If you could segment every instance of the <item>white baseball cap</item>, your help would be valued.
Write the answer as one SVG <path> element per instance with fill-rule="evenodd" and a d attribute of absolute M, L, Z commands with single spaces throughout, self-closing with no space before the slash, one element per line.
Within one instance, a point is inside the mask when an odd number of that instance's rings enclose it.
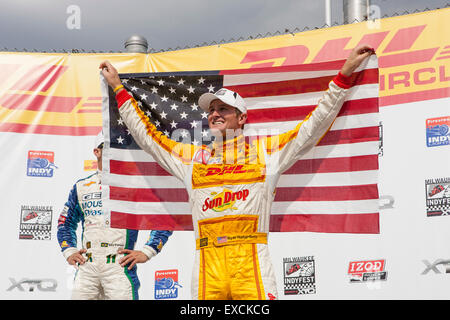
<path fill-rule="evenodd" d="M 94 148 L 99 148 L 101 144 L 105 143 L 104 142 L 104 138 L 102 130 L 96 137 L 95 139 L 95 143 Z"/>
<path fill-rule="evenodd" d="M 200 96 L 198 103 L 201 109 L 207 112 L 209 111 L 210 104 L 213 100 L 218 99 L 227 104 L 236 108 L 240 111 L 245 114 L 247 113 L 247 109 L 245 103 L 243 99 L 239 94 L 226 88 L 222 88 L 213 94 L 214 93 L 205 93 Z"/>

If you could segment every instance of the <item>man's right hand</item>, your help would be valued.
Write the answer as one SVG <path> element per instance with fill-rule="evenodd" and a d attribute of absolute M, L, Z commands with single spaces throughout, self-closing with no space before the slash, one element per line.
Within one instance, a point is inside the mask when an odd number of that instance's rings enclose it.
<path fill-rule="evenodd" d="M 110 62 L 106 60 L 106 61 L 102 62 L 99 67 L 102 71 L 101 71 L 106 80 L 111 88 L 114 89 L 118 86 L 121 85 L 121 81 L 118 74 L 117 70 L 114 68 Z"/>
<path fill-rule="evenodd" d="M 70 265 L 76 265 L 78 262 L 78 264 L 83 265 L 86 261 L 86 260 L 83 256 L 84 252 L 85 254 L 87 250 L 86 249 L 82 249 L 77 252 L 71 255 L 67 258 L 67 260 Z"/>

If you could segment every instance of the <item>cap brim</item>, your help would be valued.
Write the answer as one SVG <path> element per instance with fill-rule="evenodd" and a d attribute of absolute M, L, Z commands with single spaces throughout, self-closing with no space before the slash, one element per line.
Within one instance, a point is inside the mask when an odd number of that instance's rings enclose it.
<path fill-rule="evenodd" d="M 198 103 L 201 109 L 207 112 L 209 111 L 210 103 L 214 100 L 218 99 L 220 100 L 217 96 L 212 93 L 205 93 L 201 95 L 198 101 Z"/>

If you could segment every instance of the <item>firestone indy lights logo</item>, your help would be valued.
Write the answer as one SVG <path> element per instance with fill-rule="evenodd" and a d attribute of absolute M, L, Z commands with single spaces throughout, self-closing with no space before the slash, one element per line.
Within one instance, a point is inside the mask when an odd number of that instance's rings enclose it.
<path fill-rule="evenodd" d="M 385 269 L 385 260 L 379 260 L 354 261 L 349 263 L 348 274 L 351 282 L 363 282 L 372 281 L 387 280 L 387 272 L 383 269 Z"/>
<path fill-rule="evenodd" d="M 444 117 L 432 118 L 426 120 L 426 131 L 427 147 L 433 147 L 437 146 L 450 145 L 450 116 L 446 116 Z"/>
<path fill-rule="evenodd" d="M 284 295 L 316 294 L 315 275 L 315 262 L 313 256 L 307 256 L 305 257 L 295 257 L 283 258 L 284 272 Z"/>
<path fill-rule="evenodd" d="M 40 177 L 53 177 L 53 170 L 58 167 L 54 163 L 54 152 L 44 151 L 28 151 L 27 168 L 27 176 Z"/>
<path fill-rule="evenodd" d="M 426 202 L 427 216 L 445 216 L 450 214 L 450 177 L 446 177 L 444 178 L 428 179 L 425 181 L 426 197 Z"/>
<path fill-rule="evenodd" d="M 178 288 L 182 286 L 178 282 L 178 272 L 177 268 L 172 270 L 164 270 L 155 272 L 155 299 L 172 299 L 178 297 Z"/>
<path fill-rule="evenodd" d="M 19 239 L 42 240 L 51 240 L 51 236 L 52 214 L 53 210 L 51 206 L 35 206 L 21 205 L 20 225 L 19 234 Z"/>

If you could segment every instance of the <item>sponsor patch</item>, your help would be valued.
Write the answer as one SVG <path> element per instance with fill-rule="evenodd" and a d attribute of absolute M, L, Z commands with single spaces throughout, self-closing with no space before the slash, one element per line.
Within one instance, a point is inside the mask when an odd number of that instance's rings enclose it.
<path fill-rule="evenodd" d="M 431 118 L 426 120 L 426 131 L 427 147 L 432 147 L 448 145 L 450 144 L 450 116 L 444 116 L 446 117 Z"/>
<path fill-rule="evenodd" d="M 52 216 L 53 210 L 51 206 L 36 206 L 22 205 L 21 208 L 20 218 L 19 235 L 19 239 L 38 240 L 51 240 L 51 234 Z"/>
<path fill-rule="evenodd" d="M 155 272 L 155 299 L 173 299 L 178 297 L 178 288 L 182 287 L 178 282 L 178 269 L 173 269 L 171 270 L 163 270 Z"/>
<path fill-rule="evenodd" d="M 385 269 L 385 260 L 380 259 L 377 260 L 353 261 L 349 263 L 348 274 L 351 282 L 363 282 L 370 281 L 387 280 L 387 272 L 383 269 Z"/>
<path fill-rule="evenodd" d="M 450 214 L 450 177 L 443 177 L 445 178 L 428 179 L 425 181 L 426 197 L 426 204 L 427 216 L 446 216 Z"/>
<path fill-rule="evenodd" d="M 315 264 L 314 256 L 307 256 L 305 257 L 295 257 L 283 258 L 284 272 L 284 295 L 290 295 L 315 294 L 316 292 Z"/>
<path fill-rule="evenodd" d="M 48 151 L 34 151 L 30 150 L 28 153 L 27 164 L 27 176 L 38 177 L 53 177 L 54 169 L 58 168 L 54 163 L 54 152 Z"/>

